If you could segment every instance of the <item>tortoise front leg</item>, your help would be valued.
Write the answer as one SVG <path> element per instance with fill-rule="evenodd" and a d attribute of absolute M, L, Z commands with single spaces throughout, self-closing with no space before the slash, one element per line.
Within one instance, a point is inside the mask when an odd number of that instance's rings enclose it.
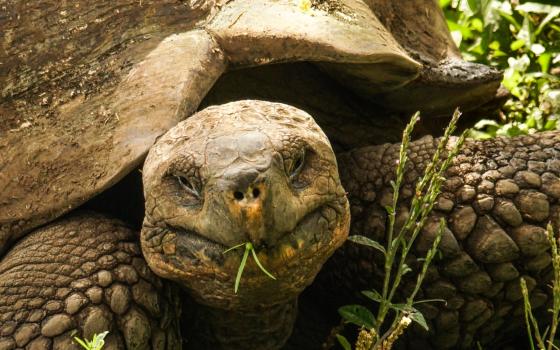
<path fill-rule="evenodd" d="M 109 331 L 104 349 L 180 349 L 181 345 L 178 331 L 177 316 L 178 311 L 174 292 L 152 273 L 142 256 L 137 240 L 138 235 L 119 222 L 93 213 L 85 213 L 62 220 L 33 232 L 13 247 L 0 263 L 0 349 L 5 350 L 24 348 L 32 350 L 47 349 L 80 349 L 73 341 L 73 333 L 82 338 L 91 339 L 94 334 Z"/>

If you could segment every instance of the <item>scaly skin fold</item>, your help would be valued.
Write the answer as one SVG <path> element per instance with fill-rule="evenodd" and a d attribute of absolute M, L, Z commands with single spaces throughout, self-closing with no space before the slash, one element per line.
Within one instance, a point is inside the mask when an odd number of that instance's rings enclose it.
<path fill-rule="evenodd" d="M 507 333 L 508 329 L 521 329 L 523 307 L 519 284 L 520 276 L 526 279 L 534 309 L 544 310 L 550 301 L 550 288 L 546 287 L 551 277 L 551 258 L 545 230 L 546 225 L 550 220 L 557 230 L 560 225 L 560 132 L 549 132 L 535 135 L 479 141 L 468 140 L 445 175 L 446 179 L 433 211 L 416 243 L 410 265 L 419 267 L 414 258 L 423 257 L 433 241 L 437 230 L 439 218 L 444 217 L 447 223 L 440 246 L 441 256 L 433 262 L 418 299 L 444 298 L 448 304 L 434 303 L 418 305 L 429 322 L 431 335 L 428 339 L 426 333 L 413 331 L 410 344 L 414 348 L 471 348 L 477 340 L 484 344 L 491 344 L 501 340 L 496 337 Z M 383 206 L 389 205 L 392 197 L 389 181 L 394 177 L 395 163 L 398 158 L 399 145 L 385 145 L 360 148 L 338 156 L 342 182 L 348 192 L 352 217 L 351 234 L 361 234 L 384 242 L 387 216 Z M 352 292 L 374 287 L 371 281 L 382 281 L 383 266 L 375 251 L 348 242 L 330 259 L 321 277 L 323 290 L 330 284 Z M 410 160 L 405 174 L 397 218 L 397 227 L 404 222 L 416 180 L 422 175 L 436 148 L 438 140 L 431 137 L 425 137 L 410 144 L 409 154 Z M 413 284 L 413 280 L 405 281 L 401 291 L 408 292 Z"/>
<path fill-rule="evenodd" d="M 119 222 L 93 213 L 82 213 L 62 220 L 35 231 L 13 247 L 0 263 L 0 349 L 7 350 L 25 348 L 30 350 L 71 349 L 81 348 L 72 339 L 74 329 L 77 336 L 91 340 L 94 335 L 108 330 L 105 349 L 181 349 L 181 343 L 178 325 L 178 309 L 176 294 L 171 287 L 152 273 L 142 256 L 136 234 Z"/>

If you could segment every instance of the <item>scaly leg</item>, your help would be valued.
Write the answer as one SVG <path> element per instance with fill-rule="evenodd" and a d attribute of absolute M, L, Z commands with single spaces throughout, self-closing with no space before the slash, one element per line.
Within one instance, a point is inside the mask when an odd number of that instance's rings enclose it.
<path fill-rule="evenodd" d="M 181 349 L 177 320 L 178 307 L 173 289 L 152 273 L 143 258 L 138 243 L 138 234 L 117 221 L 92 213 L 82 213 L 56 222 L 33 232 L 16 244 L 0 262 L 0 350 L 25 348 L 30 350 L 57 349 L 81 349 L 73 340 L 73 334 L 90 340 L 94 334 L 109 331 L 104 349 Z"/>

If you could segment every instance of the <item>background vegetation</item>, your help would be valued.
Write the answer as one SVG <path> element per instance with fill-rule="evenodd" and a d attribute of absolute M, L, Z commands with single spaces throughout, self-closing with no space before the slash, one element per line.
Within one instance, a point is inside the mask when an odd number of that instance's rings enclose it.
<path fill-rule="evenodd" d="M 496 114 L 483 116 L 469 136 L 477 138 L 490 138 L 498 135 L 512 136 L 560 128 L 558 120 L 560 116 L 560 1 L 554 0 L 530 2 L 515 0 L 439 0 L 446 16 L 451 33 L 466 60 L 488 64 L 504 71 L 503 86 L 509 90 L 510 96 L 504 106 Z"/>

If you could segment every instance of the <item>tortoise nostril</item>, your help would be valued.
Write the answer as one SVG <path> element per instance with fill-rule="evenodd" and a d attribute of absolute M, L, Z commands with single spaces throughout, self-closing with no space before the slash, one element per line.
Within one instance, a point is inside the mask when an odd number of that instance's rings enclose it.
<path fill-rule="evenodd" d="M 254 190 L 253 188 L 252 195 L 253 193 L 253 198 L 258 198 L 260 194 L 260 193 L 259 189 L 255 188 Z"/>
<path fill-rule="evenodd" d="M 244 199 L 244 197 L 243 193 L 239 191 L 235 191 L 234 193 L 234 197 L 236 200 L 240 200 Z"/>

